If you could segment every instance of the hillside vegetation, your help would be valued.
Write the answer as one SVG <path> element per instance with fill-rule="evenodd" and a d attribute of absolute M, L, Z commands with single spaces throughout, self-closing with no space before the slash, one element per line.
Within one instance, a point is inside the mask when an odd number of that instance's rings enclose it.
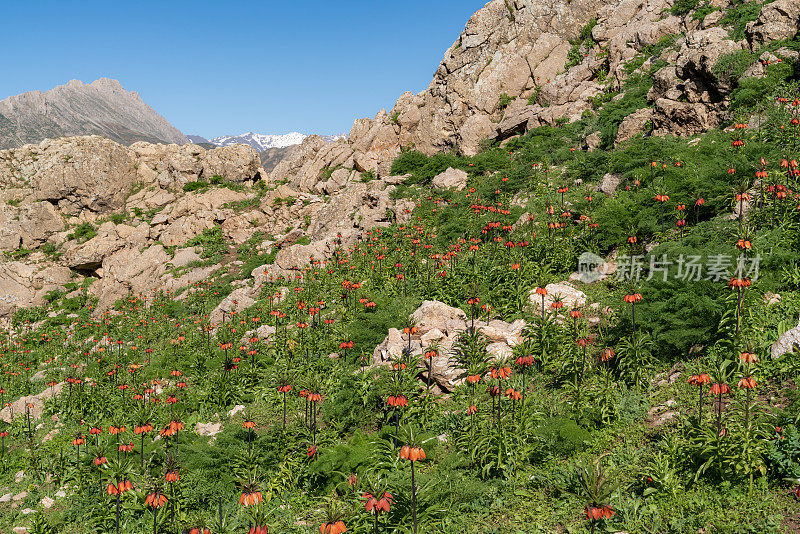
<path fill-rule="evenodd" d="M 217 226 L 190 240 L 204 262 L 224 266 L 184 291 L 128 296 L 104 313 L 94 313 L 91 277 L 48 295 L 46 305 L 18 312 L 1 345 L 0 411 L 0 532 L 24 525 L 32 532 L 273 532 L 488 532 L 771 533 L 800 531 L 800 359 L 792 343 L 800 302 L 800 70 L 789 58 L 765 66 L 764 76 L 747 78 L 732 91 L 730 120 L 710 132 L 688 138 L 644 135 L 614 146 L 623 118 L 644 107 L 662 49 L 632 68 L 622 97 L 610 94 L 576 122 L 536 128 L 468 157 L 442 153 L 430 157 L 407 147 L 393 163 L 391 175 L 404 177 L 392 194 L 415 208 L 365 232 L 355 244 L 278 275 L 274 254 L 259 249 L 260 233 L 234 249 Z M 574 276 L 587 252 L 604 265 L 606 275 L 590 279 Z M 435 178 L 450 168 L 466 172 L 466 182 L 445 190 Z M 736 53 L 718 67 L 734 75 L 746 61 Z M 254 302 L 238 302 L 238 287 L 259 287 Z M 587 138 L 600 131 L 601 143 L 590 150 Z M 788 50 L 800 50 L 798 40 L 778 43 Z M 682 1 L 672 9 L 697 9 Z"/>

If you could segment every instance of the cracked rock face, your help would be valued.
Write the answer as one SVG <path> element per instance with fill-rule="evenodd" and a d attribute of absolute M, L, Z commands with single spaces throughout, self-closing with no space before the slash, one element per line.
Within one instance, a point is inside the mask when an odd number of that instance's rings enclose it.
<path fill-rule="evenodd" d="M 288 178 L 292 184 L 305 190 L 319 179 L 325 171 L 341 165 L 345 168 L 387 176 L 393 160 L 404 146 L 412 146 L 428 155 L 457 146 L 465 154 L 476 154 L 483 139 L 498 137 L 498 128 L 507 113 L 502 97 L 526 99 L 552 83 L 551 97 L 563 106 L 574 103 L 576 98 L 587 98 L 597 93 L 596 84 L 573 85 L 587 80 L 592 71 L 588 68 L 559 84 L 571 45 L 569 41 L 577 37 L 582 27 L 595 17 L 603 2 L 596 0 L 492 0 L 470 18 L 463 32 L 446 52 L 428 88 L 417 94 L 404 92 L 390 112 L 382 110 L 372 119 L 356 119 L 347 139 L 328 144 L 314 136 L 308 138 L 291 156 L 271 171 L 274 178 Z M 537 112 L 545 117 L 544 121 L 554 121 L 561 116 L 540 106 Z M 585 108 L 572 110 L 578 117 Z"/>
<path fill-rule="evenodd" d="M 461 34 L 446 52 L 428 88 L 417 94 L 404 92 L 390 111 L 381 110 L 373 119 L 356 119 L 347 139 L 329 143 L 312 135 L 272 171 L 272 179 L 287 179 L 297 189 L 307 191 L 331 170 L 345 169 L 329 187 L 334 187 L 347 171 L 370 172 L 382 177 L 389 174 L 392 160 L 405 148 L 413 148 L 427 154 L 456 150 L 465 155 L 475 155 L 485 139 L 504 140 L 539 126 L 579 120 L 585 112 L 593 110 L 593 99 L 606 91 L 620 91 L 631 74 L 628 63 L 665 42 L 669 44 L 659 58 L 667 63 L 656 75 L 654 86 L 648 95 L 648 106 L 623 123 L 616 145 L 644 133 L 690 136 L 718 126 L 726 118 L 728 99 L 736 81 L 716 75 L 713 67 L 723 55 L 746 49 L 755 52 L 763 42 L 794 38 L 800 24 L 800 4 L 794 0 L 781 0 L 765 5 L 759 18 L 747 25 L 745 41 L 731 41 L 727 28 L 717 26 L 729 4 L 727 0 L 712 3 L 723 10 L 711 13 L 701 22 L 693 18 L 693 11 L 681 17 L 670 14 L 670 0 L 492 0 L 470 18 Z M 634 71 L 647 71 L 655 58 L 645 58 L 644 64 Z M 591 41 L 579 41 L 582 29 L 590 30 Z"/>
<path fill-rule="evenodd" d="M 89 277 L 95 278 L 89 289 L 75 292 L 68 297 L 97 297 L 97 312 L 109 309 L 117 300 L 133 294 L 150 295 L 157 291 L 178 292 L 206 279 L 223 266 L 218 261 L 208 265 L 190 242 L 206 230 L 214 230 L 231 248 L 262 236 L 255 244 L 263 252 L 277 251 L 274 263 L 265 267 L 273 277 L 284 277 L 331 253 L 337 246 L 351 246 L 365 231 L 407 218 L 413 204 L 406 200 L 396 202 L 390 197 L 396 186 L 386 180 L 361 181 L 358 171 L 338 169 L 325 182 L 250 186 L 263 179 L 257 154 L 250 146 L 238 145 L 209 150 L 193 145 L 153 145 L 138 142 L 128 148 L 96 136 L 59 139 L 0 152 L 0 224 L 0 252 L 14 252 L 23 247 L 31 250 L 15 261 L 5 260 L 0 271 L 0 317 L 8 317 L 18 309 L 41 305 L 49 292 Z M 239 302 L 247 302 L 258 290 L 249 286 L 241 288 Z"/>

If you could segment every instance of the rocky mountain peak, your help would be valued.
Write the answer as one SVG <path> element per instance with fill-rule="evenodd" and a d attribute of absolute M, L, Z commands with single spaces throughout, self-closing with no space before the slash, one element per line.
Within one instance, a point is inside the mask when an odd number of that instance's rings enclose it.
<path fill-rule="evenodd" d="M 71 80 L 46 92 L 32 91 L 13 96 L 0 101 L 0 148 L 18 147 L 28 143 L 38 143 L 44 139 L 76 135 L 99 135 L 124 144 L 129 144 L 139 141 L 176 143 L 181 144 L 188 142 L 186 137 L 143 101 L 137 92 L 126 90 L 118 80 L 101 78 L 88 84 L 78 80 Z"/>

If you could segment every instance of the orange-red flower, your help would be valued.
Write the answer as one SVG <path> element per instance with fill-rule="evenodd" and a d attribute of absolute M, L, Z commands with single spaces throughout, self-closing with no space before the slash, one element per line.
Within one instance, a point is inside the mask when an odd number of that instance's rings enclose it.
<path fill-rule="evenodd" d="M 524 367 L 528 367 L 534 364 L 534 359 L 532 355 L 527 355 L 525 356 L 521 356 L 516 359 L 515 363 L 519 366 Z"/>
<path fill-rule="evenodd" d="M 153 492 L 147 496 L 145 501 L 147 505 L 152 507 L 157 508 L 166 504 L 167 500 L 166 496 L 157 492 Z"/>
<path fill-rule="evenodd" d="M 629 294 L 624 296 L 623 301 L 626 303 L 633 303 L 631 304 L 637 303 L 643 300 L 643 296 L 642 295 L 638 293 L 633 293 L 635 294 Z"/>
<path fill-rule="evenodd" d="M 490 372 L 492 378 L 502 379 L 506 379 L 510 377 L 512 373 L 511 367 L 505 366 L 507 367 L 502 367 L 498 369 L 492 368 Z"/>
<path fill-rule="evenodd" d="M 729 394 L 731 390 L 727 384 L 723 383 L 714 383 L 710 389 L 710 394 L 714 395 L 718 395 Z"/>
<path fill-rule="evenodd" d="M 741 379 L 738 383 L 738 388 L 754 389 L 758 386 L 757 385 L 754 379 L 750 376 L 751 377 L 746 377 Z"/>
<path fill-rule="evenodd" d="M 395 395 L 390 395 L 387 399 L 387 405 L 394 407 L 404 407 L 408 405 L 407 398 L 403 395 L 393 396 Z"/>
<path fill-rule="evenodd" d="M 401 459 L 405 459 L 414 462 L 426 459 L 426 455 L 424 449 L 421 447 L 405 445 L 401 448 L 400 457 Z"/>
<path fill-rule="evenodd" d="M 755 363 L 759 362 L 759 358 L 756 354 L 745 351 L 741 353 L 740 358 L 743 362 L 748 363 Z"/>
<path fill-rule="evenodd" d="M 322 523 L 320 527 L 320 534 L 340 534 L 348 531 L 343 521 L 339 520 L 340 521 Z"/>
<path fill-rule="evenodd" d="M 246 507 L 252 506 L 258 504 L 262 501 L 262 495 L 260 491 L 254 491 L 250 492 L 243 492 L 239 499 L 239 504 Z"/>
<path fill-rule="evenodd" d="M 592 521 L 596 521 L 602 519 L 607 519 L 615 515 L 615 511 L 607 506 L 598 507 L 596 506 L 590 506 L 585 509 L 586 518 Z"/>
<path fill-rule="evenodd" d="M 386 512 L 390 511 L 390 507 L 393 497 L 389 492 L 384 492 L 381 498 L 377 498 L 368 492 L 361 497 L 366 499 L 365 506 L 366 511 L 374 511 L 374 513 Z"/>

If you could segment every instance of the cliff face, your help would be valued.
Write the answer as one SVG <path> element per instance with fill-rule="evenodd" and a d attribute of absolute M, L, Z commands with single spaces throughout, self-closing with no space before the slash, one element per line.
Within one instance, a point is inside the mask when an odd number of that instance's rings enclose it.
<path fill-rule="evenodd" d="M 188 142 L 181 132 L 175 128 L 141 99 L 138 93 L 126 91 L 117 80 L 102 78 L 88 84 L 75 80 L 46 92 L 34 91 L 10 97 L 0 101 L 0 148 L 11 148 L 30 143 L 38 143 L 45 139 L 79 135 L 100 135 L 123 144 L 131 144 L 138 141 L 176 143 L 181 144 Z"/>
<path fill-rule="evenodd" d="M 650 121 L 656 134 L 691 135 L 717 126 L 726 116 L 727 98 L 735 84 L 713 69 L 722 56 L 738 51 L 758 52 L 764 43 L 793 38 L 798 32 L 800 4 L 793 0 L 779 0 L 764 5 L 759 17 L 736 32 L 736 17 L 726 17 L 738 5 L 726 0 L 713 0 L 705 17 L 673 8 L 672 0 L 618 0 L 610 3 L 594 0 L 492 0 L 472 16 L 461 34 L 446 53 L 429 87 L 418 94 L 404 93 L 389 112 L 382 110 L 372 119 L 356 119 L 347 139 L 328 144 L 316 136 L 308 139 L 270 173 L 274 179 L 286 179 L 299 188 L 312 188 L 326 169 L 337 167 L 386 175 L 401 148 L 412 147 L 427 154 L 455 150 L 470 156 L 478 151 L 483 140 L 501 140 L 544 124 L 577 120 L 595 104 L 592 99 L 605 94 L 624 92 L 626 78 L 663 63 L 655 76 L 647 104 L 623 125 L 620 143 L 638 132 Z M 756 63 L 770 58 L 753 58 L 754 68 L 747 75 L 759 75 Z M 783 49 L 783 58 L 797 53 Z"/>

